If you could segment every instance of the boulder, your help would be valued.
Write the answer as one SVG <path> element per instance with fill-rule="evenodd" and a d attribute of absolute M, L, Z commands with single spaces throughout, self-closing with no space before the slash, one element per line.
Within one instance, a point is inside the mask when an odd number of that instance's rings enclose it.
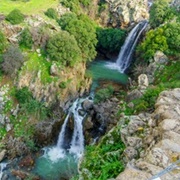
<path fill-rule="evenodd" d="M 5 158 L 6 154 L 7 151 L 5 149 L 1 151 L 0 154 L 0 162 Z"/>
<path fill-rule="evenodd" d="M 142 74 L 138 76 L 138 86 L 140 90 L 142 90 L 146 89 L 149 85 L 149 83 L 148 78 L 146 74 Z"/>
<path fill-rule="evenodd" d="M 126 168 L 125 171 L 120 174 L 116 179 L 117 180 L 148 180 L 151 176 L 151 174 L 134 168 Z"/>

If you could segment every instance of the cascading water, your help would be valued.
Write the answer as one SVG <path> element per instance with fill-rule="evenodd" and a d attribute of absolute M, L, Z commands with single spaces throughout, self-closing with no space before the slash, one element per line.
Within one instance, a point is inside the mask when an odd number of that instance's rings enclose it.
<path fill-rule="evenodd" d="M 124 44 L 121 49 L 118 57 L 116 61 L 116 63 L 108 63 L 107 66 L 108 67 L 112 69 L 116 69 L 123 73 L 127 70 L 131 63 L 132 57 L 133 52 L 136 45 L 140 36 L 142 33 L 146 28 L 148 24 L 148 22 L 146 21 L 141 21 L 133 28 L 126 39 Z"/>
<path fill-rule="evenodd" d="M 77 174 L 77 167 L 78 159 L 82 156 L 84 149 L 84 142 L 83 129 L 82 122 L 86 115 L 86 112 L 80 113 L 78 112 L 82 111 L 82 105 L 81 105 L 85 99 L 77 99 L 73 104 L 68 113 L 62 126 L 61 130 L 59 134 L 57 145 L 53 147 L 49 148 L 44 148 L 44 155 L 37 160 L 36 163 L 35 173 L 39 174 L 39 175 L 45 179 L 49 180 L 50 179 L 54 180 L 59 179 L 68 178 L 75 174 Z M 64 145 L 66 142 L 65 136 L 66 132 L 66 128 L 69 120 L 73 115 L 74 123 L 74 129 L 71 141 L 68 149 L 64 148 Z"/>
<path fill-rule="evenodd" d="M 0 163 L 0 180 L 2 179 L 3 175 L 3 171 L 6 167 L 7 163 Z"/>
<path fill-rule="evenodd" d="M 117 66 L 119 66 L 120 71 L 123 73 L 125 72 L 130 65 L 132 57 L 132 54 L 139 38 L 140 36 L 147 26 L 148 22 L 146 21 L 142 21 L 138 23 L 132 30 L 129 34 L 125 41 L 125 42 L 120 51 L 120 53 L 116 62 Z"/>

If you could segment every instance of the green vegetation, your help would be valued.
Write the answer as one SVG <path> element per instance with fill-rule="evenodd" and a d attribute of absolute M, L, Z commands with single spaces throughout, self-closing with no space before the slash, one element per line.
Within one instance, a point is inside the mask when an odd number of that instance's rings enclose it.
<path fill-rule="evenodd" d="M 52 63 L 48 61 L 42 56 L 38 56 L 38 54 L 36 53 L 29 53 L 28 55 L 28 59 L 22 68 L 20 72 L 22 75 L 26 73 L 28 73 L 32 74 L 32 77 L 36 77 L 38 73 L 38 75 L 40 79 L 42 84 L 50 83 L 57 80 L 57 77 L 54 77 L 50 75 L 50 67 Z"/>
<path fill-rule="evenodd" d="M 29 29 L 27 28 L 25 28 L 22 32 L 20 36 L 20 39 L 19 44 L 24 47 L 27 48 L 31 49 L 33 45 L 33 42 L 31 33 Z"/>
<path fill-rule="evenodd" d="M 174 18 L 175 17 L 175 13 L 174 9 L 170 8 L 169 5 L 169 1 L 167 0 L 156 0 L 153 4 L 150 10 L 150 23 L 151 27 L 155 28 L 159 26 L 159 25 L 164 23 Z"/>
<path fill-rule="evenodd" d="M 19 9 L 15 9 L 9 13 L 6 17 L 7 22 L 8 20 L 12 25 L 13 23 L 13 25 L 22 23 L 24 20 L 24 16 Z"/>
<path fill-rule="evenodd" d="M 87 16 L 82 14 L 83 15 L 76 16 L 75 14 L 71 13 L 67 13 L 60 18 L 59 23 L 59 24 L 63 30 L 67 31 L 72 35 L 74 36 L 81 51 L 81 54 L 84 61 L 89 61 L 95 58 L 96 54 L 96 52 L 95 48 L 97 43 L 96 34 L 95 25 Z"/>
<path fill-rule="evenodd" d="M 107 88 L 104 88 L 97 91 L 95 95 L 94 102 L 96 103 L 100 103 L 98 102 L 104 101 L 111 97 L 113 94 L 114 90 L 112 86 L 108 86 Z"/>
<path fill-rule="evenodd" d="M 21 110 L 21 114 L 22 113 L 26 115 L 34 115 L 37 119 L 41 120 L 47 117 L 48 113 L 48 111 L 44 104 L 40 102 L 35 99 L 34 100 L 32 93 L 27 89 L 29 88 L 25 87 L 21 89 L 17 89 L 15 92 L 15 96 L 17 99 L 20 105 Z"/>
<path fill-rule="evenodd" d="M 118 52 L 119 52 L 120 48 L 123 44 L 125 39 L 125 34 L 126 36 L 125 30 L 109 28 L 98 28 L 97 31 L 97 37 L 98 41 L 97 48 L 99 50 L 105 50 L 103 51 L 111 53 Z"/>
<path fill-rule="evenodd" d="M 69 66 L 73 67 L 77 62 L 81 61 L 81 53 L 76 41 L 74 37 L 67 32 L 65 31 L 61 31 L 60 33 L 53 35 L 53 37 L 49 39 L 47 46 L 47 52 L 51 60 L 57 61 L 64 66 Z"/>
<path fill-rule="evenodd" d="M 138 53 L 142 59 L 148 60 L 152 58 L 156 51 L 159 50 L 163 52 L 167 55 L 176 56 L 178 57 L 180 50 L 180 20 L 179 22 L 180 17 L 179 13 L 173 8 L 170 6 L 168 1 L 166 0 L 158 0 L 153 3 L 153 4 L 150 11 L 150 24 L 152 28 L 156 28 L 153 30 L 151 30 L 147 33 L 145 38 L 142 43 L 138 46 L 137 51 L 140 53 Z"/>
<path fill-rule="evenodd" d="M 7 46 L 7 41 L 3 33 L 3 32 L 0 31 L 0 54 L 3 53 Z"/>
<path fill-rule="evenodd" d="M 38 14 L 43 12 L 41 11 L 45 11 L 49 8 L 54 8 L 58 6 L 59 0 L 47 0 L 49 1 L 41 0 L 31 0 L 27 2 L 21 1 L 2 0 L 0 0 L 0 12 L 5 14 L 6 16 L 9 13 L 14 9 L 20 9 L 23 14 L 29 14 L 27 15 L 34 14 Z"/>
<path fill-rule="evenodd" d="M 84 158 L 81 165 L 81 175 L 83 179 L 90 180 L 106 180 L 110 178 L 116 178 L 118 174 L 124 170 L 124 164 L 121 159 L 123 155 L 122 155 L 125 148 L 125 146 L 121 140 L 120 136 L 120 132 L 121 126 L 120 127 L 119 125 L 114 128 L 106 135 L 103 137 L 99 144 L 100 145 L 96 145 L 88 146 L 86 149 Z"/>
<path fill-rule="evenodd" d="M 46 12 L 44 14 L 50 18 L 53 19 L 57 20 L 58 19 L 58 15 L 57 11 L 53 8 L 48 8 Z"/>

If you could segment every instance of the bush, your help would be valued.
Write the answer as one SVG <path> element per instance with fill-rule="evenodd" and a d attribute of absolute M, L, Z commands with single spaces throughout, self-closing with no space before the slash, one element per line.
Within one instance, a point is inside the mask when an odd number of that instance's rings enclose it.
<path fill-rule="evenodd" d="M 164 35 L 164 30 L 161 26 L 160 28 L 153 30 L 151 30 L 147 33 L 145 38 L 143 42 L 137 47 L 137 51 L 140 53 L 142 58 L 146 60 L 147 60 L 151 59 L 154 55 L 156 51 L 161 50 L 159 51 L 166 52 L 168 50 L 168 46 L 166 37 Z"/>
<path fill-rule="evenodd" d="M 13 23 L 13 25 L 22 23 L 24 20 L 24 16 L 21 12 L 20 10 L 16 9 L 15 9 L 9 13 L 6 18 L 6 20 L 10 22 L 12 25 Z"/>
<path fill-rule="evenodd" d="M 61 31 L 61 32 L 55 35 L 48 41 L 47 48 L 47 52 L 51 60 L 57 61 L 61 63 L 62 65 L 67 66 L 74 66 L 76 62 L 80 61 L 81 59 L 81 55 L 80 50 L 74 37 L 67 32 L 63 31 Z"/>
<path fill-rule="evenodd" d="M 11 45 L 3 55 L 2 59 L 3 59 L 2 65 L 2 69 L 4 73 L 11 76 L 15 74 L 16 74 L 16 72 L 20 69 L 23 64 L 24 60 L 24 58 L 20 50 L 17 46 L 13 46 Z"/>
<path fill-rule="evenodd" d="M 25 28 L 22 32 L 20 37 L 20 41 L 19 44 L 27 48 L 31 49 L 33 44 L 32 36 L 28 28 Z"/>
<path fill-rule="evenodd" d="M 67 13 L 60 18 L 59 23 L 62 29 L 67 31 L 72 35 L 74 36 L 76 40 L 81 51 L 82 57 L 84 61 L 89 61 L 95 58 L 96 54 L 96 50 L 95 49 L 97 42 L 96 35 L 95 24 L 85 15 L 76 16 L 76 15 L 71 13 Z"/>
<path fill-rule="evenodd" d="M 102 29 L 104 28 L 98 28 L 97 31 L 97 36 L 98 42 L 97 46 L 98 50 L 103 50 L 110 53 L 119 52 L 120 47 L 123 45 L 125 39 L 125 35 L 126 35 L 124 30 L 118 29 L 108 28 Z"/>
<path fill-rule="evenodd" d="M 104 101 L 112 96 L 114 91 L 113 87 L 109 86 L 106 88 L 101 89 L 96 92 L 94 102 L 97 103 L 103 101 Z"/>
<path fill-rule="evenodd" d="M 169 7 L 169 2 L 166 0 L 158 0 L 154 2 L 150 10 L 150 21 L 149 19 L 151 27 L 155 28 L 167 21 L 171 19 L 175 16 L 175 14 L 174 10 Z"/>
<path fill-rule="evenodd" d="M 48 110 L 43 103 L 40 102 L 35 99 L 32 94 L 27 87 L 23 87 L 22 89 L 16 89 L 15 93 L 15 97 L 16 97 L 19 103 L 21 108 L 21 112 L 24 114 L 30 115 L 34 115 L 36 118 L 41 119 L 46 118 L 48 114 Z"/>
<path fill-rule="evenodd" d="M 56 10 L 52 8 L 48 8 L 46 12 L 44 14 L 50 18 L 53 19 L 57 20 L 58 16 L 58 14 Z"/>
<path fill-rule="evenodd" d="M 3 33 L 0 31 L 0 54 L 3 53 L 7 45 L 7 41 Z"/>
<path fill-rule="evenodd" d="M 88 146 L 86 149 L 84 157 L 80 165 L 81 175 L 82 179 L 91 180 L 105 180 L 117 177 L 118 174 L 124 170 L 124 164 L 122 161 L 123 157 L 123 152 L 125 148 L 125 146 L 120 137 L 121 126 L 117 126 L 111 130 L 108 134 L 103 137 L 99 143 L 99 145 Z M 110 137 L 111 141 L 108 141 Z"/>

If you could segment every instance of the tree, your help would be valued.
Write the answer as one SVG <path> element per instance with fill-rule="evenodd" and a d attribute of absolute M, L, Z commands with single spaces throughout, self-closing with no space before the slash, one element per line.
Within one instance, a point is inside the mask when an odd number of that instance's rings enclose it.
<path fill-rule="evenodd" d="M 24 16 L 19 9 L 15 9 L 13 10 L 7 15 L 6 20 L 9 21 L 12 25 L 13 23 L 13 25 L 22 23 L 24 20 Z"/>
<path fill-rule="evenodd" d="M 70 34 L 74 36 L 76 40 L 81 51 L 82 57 L 84 61 L 88 60 L 89 61 L 95 58 L 96 54 L 96 52 L 95 48 L 97 43 L 96 34 L 95 24 L 85 15 L 76 16 L 76 15 L 71 13 L 67 13 L 60 18 L 59 23 L 62 29 L 68 31 Z"/>
<path fill-rule="evenodd" d="M 103 49 L 107 52 L 113 53 L 115 52 L 119 52 L 120 48 L 123 44 L 125 39 L 125 31 L 120 29 L 108 28 L 98 28 L 97 31 L 97 36 L 98 42 L 97 47 L 99 50 Z"/>
<path fill-rule="evenodd" d="M 150 20 L 149 20 L 151 27 L 155 28 L 167 21 L 171 19 L 175 16 L 175 13 L 173 9 L 169 7 L 169 4 L 167 0 L 158 0 L 154 2 L 150 10 Z"/>
<path fill-rule="evenodd" d="M 75 64 L 76 63 L 82 59 L 81 56 L 80 50 L 74 37 L 67 32 L 63 31 L 61 31 L 61 32 L 57 34 L 50 38 L 47 44 L 47 52 L 51 60 L 57 61 L 61 63 L 62 65 L 67 66 L 74 66 Z"/>
<path fill-rule="evenodd" d="M 11 46 L 13 45 L 9 46 L 7 50 L 3 55 L 2 59 L 3 59 L 2 65 L 2 69 L 5 74 L 12 76 L 19 70 L 22 65 L 24 61 L 24 58 L 20 50 L 17 46 Z"/>

